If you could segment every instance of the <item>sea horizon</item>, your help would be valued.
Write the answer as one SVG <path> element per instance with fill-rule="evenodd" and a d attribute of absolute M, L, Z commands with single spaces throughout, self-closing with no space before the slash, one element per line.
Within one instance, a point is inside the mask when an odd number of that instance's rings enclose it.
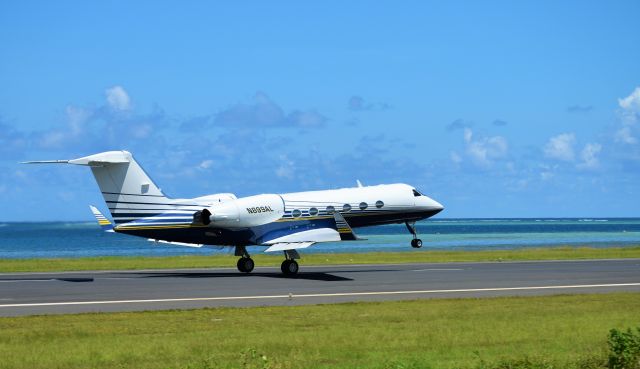
<path fill-rule="evenodd" d="M 417 222 L 417 230 L 424 243 L 423 250 L 485 250 L 551 247 L 593 247 L 602 248 L 640 245 L 640 218 L 583 217 L 569 218 L 541 218 L 433 218 Z M 40 258 L 65 258 L 115 256 L 163 256 L 200 254 L 204 255 L 232 253 L 232 248 L 205 247 L 195 248 L 155 243 L 143 238 L 114 233 L 104 233 L 94 221 L 75 221 L 21 222 L 0 221 L 0 258 L 17 259 Z M 302 253 L 343 253 L 416 251 L 409 246 L 411 236 L 403 223 L 354 229 L 364 241 L 315 244 Z M 250 253 L 262 253 L 263 247 L 250 247 Z"/>

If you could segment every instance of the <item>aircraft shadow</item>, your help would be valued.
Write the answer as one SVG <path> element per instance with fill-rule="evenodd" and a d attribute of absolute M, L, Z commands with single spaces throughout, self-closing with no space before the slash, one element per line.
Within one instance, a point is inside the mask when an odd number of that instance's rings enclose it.
<path fill-rule="evenodd" d="M 4 279 L 0 279 L 0 282 L 24 282 L 35 281 L 33 282 L 50 281 L 72 282 L 74 283 L 89 282 L 93 282 L 95 278 L 85 277 L 78 277 L 80 278 L 72 277 L 66 277 L 62 278 L 18 278 Z"/>
<path fill-rule="evenodd" d="M 183 272 L 142 272 L 140 273 L 135 273 L 142 278 L 237 278 L 260 277 L 283 279 L 309 280 L 335 282 L 338 281 L 353 281 L 353 279 L 320 272 L 302 272 L 294 276 L 285 276 L 279 273 L 252 273 L 248 274 L 232 273 L 208 272 L 199 272 L 195 273 Z"/>

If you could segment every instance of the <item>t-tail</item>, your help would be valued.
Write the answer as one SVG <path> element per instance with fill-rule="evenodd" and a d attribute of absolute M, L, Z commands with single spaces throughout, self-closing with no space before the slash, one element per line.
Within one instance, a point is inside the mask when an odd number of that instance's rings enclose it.
<path fill-rule="evenodd" d="M 116 225 L 143 217 L 148 217 L 162 214 L 172 201 L 160 190 L 128 151 L 110 151 L 70 160 L 34 161 L 24 162 L 28 164 L 67 164 L 82 165 L 90 167 Z"/>

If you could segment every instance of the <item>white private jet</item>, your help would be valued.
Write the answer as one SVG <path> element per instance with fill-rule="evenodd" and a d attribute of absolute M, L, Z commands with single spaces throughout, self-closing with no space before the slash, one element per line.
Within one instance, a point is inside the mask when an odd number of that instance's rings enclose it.
<path fill-rule="evenodd" d="M 411 247 L 418 248 L 423 244 L 416 234 L 415 222 L 432 216 L 443 210 L 442 205 L 406 184 L 362 186 L 358 180 L 358 187 L 282 194 L 264 194 L 240 198 L 230 193 L 215 194 L 189 199 L 168 198 L 127 151 L 109 151 L 71 160 L 29 161 L 24 164 L 45 163 L 58 163 L 90 166 L 113 219 L 115 226 L 92 205 L 91 209 L 103 230 L 144 237 L 152 241 L 195 247 L 210 245 L 235 247 L 235 255 L 241 257 L 236 264 L 239 272 L 248 273 L 254 269 L 254 263 L 247 251 L 247 246 L 267 246 L 266 252 L 284 251 L 285 259 L 280 268 L 285 275 L 295 275 L 299 268 L 296 259 L 300 258 L 297 250 L 306 248 L 316 243 L 359 239 L 351 228 L 404 222 L 413 236 Z"/>

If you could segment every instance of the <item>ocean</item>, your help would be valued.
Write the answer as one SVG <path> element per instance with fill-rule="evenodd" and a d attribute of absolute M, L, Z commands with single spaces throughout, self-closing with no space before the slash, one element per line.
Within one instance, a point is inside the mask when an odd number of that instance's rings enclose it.
<path fill-rule="evenodd" d="M 471 250 L 516 249 L 530 247 L 584 246 L 605 247 L 640 245 L 640 218 L 510 219 L 441 219 L 435 218 L 416 223 L 425 250 Z M 197 248 L 175 246 L 150 242 L 143 238 L 103 232 L 95 222 L 6 223 L 0 223 L 0 258 L 67 258 L 101 256 L 155 256 L 234 253 L 231 248 L 220 249 L 207 247 Z M 356 228 L 356 232 L 364 241 L 317 244 L 303 251 L 305 253 L 393 251 L 411 251 L 410 243 L 411 237 L 403 223 L 365 228 Z M 248 249 L 253 253 L 262 252 L 260 247 Z"/>
<path fill-rule="evenodd" d="M 435 218 L 416 223 L 419 235 L 426 250 L 479 250 L 569 246 L 618 247 L 640 245 L 640 218 L 502 219 L 443 219 Z M 0 258 L 60 258 L 110 256 L 155 256 L 233 253 L 231 248 L 220 249 L 204 247 L 200 248 L 181 247 L 150 242 L 143 238 L 103 232 L 95 222 L 66 222 L 20 223 L 5 222 L 0 224 Z M 317 244 L 307 249 L 303 253 L 369 252 L 376 251 L 413 251 L 409 244 L 411 237 L 404 224 L 389 225 L 355 229 L 356 234 L 367 239 L 363 241 Z M 248 248 L 251 253 L 262 252 L 260 247 Z"/>

